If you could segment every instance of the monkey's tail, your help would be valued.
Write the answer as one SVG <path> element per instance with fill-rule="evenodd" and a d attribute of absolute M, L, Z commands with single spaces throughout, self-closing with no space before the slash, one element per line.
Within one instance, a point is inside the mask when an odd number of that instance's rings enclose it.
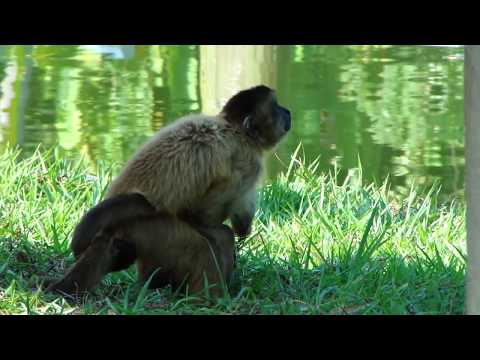
<path fill-rule="evenodd" d="M 104 229 L 119 225 L 139 217 L 150 215 L 155 213 L 155 209 L 144 196 L 138 193 L 130 193 L 115 196 L 102 201 L 85 213 L 76 227 L 74 231 L 70 247 L 77 260 L 90 245 L 93 239 L 98 232 Z"/>

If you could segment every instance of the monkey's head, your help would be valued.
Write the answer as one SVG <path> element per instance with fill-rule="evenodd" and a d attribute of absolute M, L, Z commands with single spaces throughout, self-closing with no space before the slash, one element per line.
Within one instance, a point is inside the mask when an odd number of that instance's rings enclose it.
<path fill-rule="evenodd" d="M 221 115 L 229 122 L 243 127 L 248 135 L 254 139 L 260 146 L 267 149 L 275 146 L 287 133 L 291 127 L 291 115 L 289 110 L 279 105 L 273 90 L 266 86 L 262 85 L 241 91 L 228 100 L 222 110 Z"/>

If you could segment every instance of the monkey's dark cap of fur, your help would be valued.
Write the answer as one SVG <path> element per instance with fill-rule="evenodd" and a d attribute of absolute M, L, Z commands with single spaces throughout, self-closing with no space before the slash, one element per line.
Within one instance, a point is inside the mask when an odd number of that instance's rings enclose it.
<path fill-rule="evenodd" d="M 240 91 L 230 99 L 225 105 L 222 110 L 228 120 L 233 121 L 243 121 L 243 118 L 253 112 L 257 104 L 264 102 L 274 91 L 270 88 L 264 85 L 259 85 L 254 87 Z"/>

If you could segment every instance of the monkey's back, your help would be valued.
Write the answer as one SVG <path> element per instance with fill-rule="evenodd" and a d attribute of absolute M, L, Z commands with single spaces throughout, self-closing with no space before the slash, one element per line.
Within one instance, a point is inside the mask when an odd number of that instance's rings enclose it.
<path fill-rule="evenodd" d="M 195 208 L 212 186 L 216 186 L 223 179 L 230 179 L 233 171 L 232 164 L 232 158 L 236 152 L 241 152 L 238 131 L 227 123 L 218 118 L 201 115 L 193 115 L 179 119 L 174 123 L 162 129 L 155 135 L 130 159 L 120 174 L 113 182 L 107 194 L 107 198 L 120 194 L 135 192 L 141 193 L 155 206 L 158 211 L 166 211 L 174 214 L 185 209 Z"/>

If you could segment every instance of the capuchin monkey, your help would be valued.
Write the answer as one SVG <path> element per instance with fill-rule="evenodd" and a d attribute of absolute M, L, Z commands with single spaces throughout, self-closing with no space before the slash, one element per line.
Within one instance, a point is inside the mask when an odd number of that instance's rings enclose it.
<path fill-rule="evenodd" d="M 289 110 L 278 104 L 274 91 L 266 86 L 262 85 L 238 92 L 227 102 L 218 116 L 192 115 L 182 118 L 163 128 L 133 155 L 111 185 L 105 199 L 112 199 L 118 195 L 136 193 L 144 196 L 157 213 L 172 216 L 167 220 L 177 224 L 187 224 L 191 227 L 217 227 L 229 218 L 235 234 L 242 240 L 250 234 L 252 221 L 256 210 L 256 186 L 264 170 L 265 153 L 275 147 L 291 128 L 291 116 Z M 97 217 L 98 221 L 89 221 L 87 227 L 79 225 L 74 233 L 71 248 L 77 259 L 90 247 L 96 234 L 114 221 L 121 219 L 127 225 L 136 218 L 135 224 L 142 224 L 140 219 L 151 210 L 135 204 L 126 204 L 124 208 L 115 213 L 116 219 L 106 217 Z"/>
<path fill-rule="evenodd" d="M 221 296 L 228 287 L 234 267 L 234 236 L 232 230 L 226 225 L 194 227 L 190 224 L 171 215 L 158 213 L 141 194 L 122 194 L 106 200 L 92 209 L 83 217 L 76 230 L 89 229 L 90 224 L 105 224 L 111 222 L 95 234 L 90 246 L 81 254 L 76 254 L 77 261 L 61 280 L 53 283 L 47 288 L 47 292 L 58 291 L 69 295 L 78 294 L 92 290 L 107 273 L 126 269 L 136 261 L 138 270 L 138 278 L 142 284 L 150 279 L 149 288 L 156 288 L 171 285 L 173 289 L 188 290 L 190 294 L 208 290 L 215 297 Z M 129 211 L 137 211 L 141 216 L 124 221 L 124 215 Z M 204 289 L 205 279 L 212 288 Z M 90 231 L 84 231 L 90 235 Z"/>
<path fill-rule="evenodd" d="M 138 150 L 110 186 L 105 200 L 86 213 L 74 231 L 71 246 L 77 262 L 62 280 L 50 286 L 47 290 L 60 290 L 66 292 L 91 290 L 106 273 L 123 269 L 137 261 L 140 281 L 144 281 L 159 267 L 150 284 L 154 287 L 170 283 L 175 287 L 188 275 L 187 283 L 191 292 L 196 292 L 203 288 L 203 273 L 211 284 L 230 278 L 234 264 L 234 232 L 241 240 L 249 235 L 256 208 L 256 187 L 263 172 L 265 155 L 281 141 L 292 127 L 290 111 L 278 104 L 274 90 L 261 85 L 240 92 L 229 99 L 218 116 L 192 115 L 182 118 L 163 128 Z M 233 232 L 222 223 L 228 219 L 232 222 Z"/>

